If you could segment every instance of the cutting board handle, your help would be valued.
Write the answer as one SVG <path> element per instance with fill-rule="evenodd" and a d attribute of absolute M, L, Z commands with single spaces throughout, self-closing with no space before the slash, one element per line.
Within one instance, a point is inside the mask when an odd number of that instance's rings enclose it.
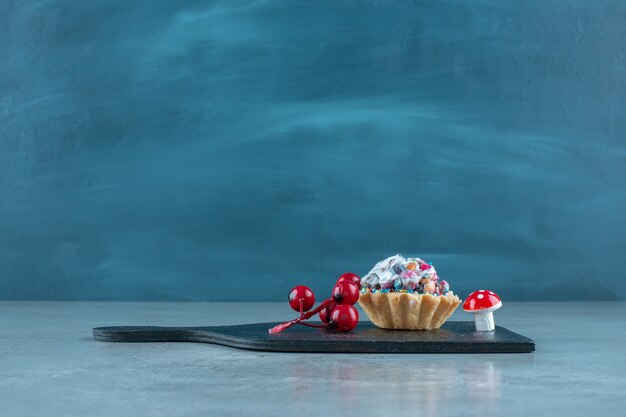
<path fill-rule="evenodd" d="M 212 328 L 208 327 L 173 327 L 151 326 L 113 326 L 109 327 L 98 327 L 93 329 L 94 340 L 108 342 L 173 342 L 198 341 L 199 336 L 208 342 L 207 337 L 210 337 Z"/>

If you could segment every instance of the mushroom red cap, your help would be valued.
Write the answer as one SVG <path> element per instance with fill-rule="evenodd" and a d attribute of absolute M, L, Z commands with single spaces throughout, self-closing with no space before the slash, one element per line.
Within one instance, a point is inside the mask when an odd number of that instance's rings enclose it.
<path fill-rule="evenodd" d="M 472 311 L 476 311 L 493 308 L 496 309 L 501 306 L 501 298 L 492 291 L 488 290 L 479 290 L 470 294 L 465 301 L 463 305 L 463 310 L 471 312 Z"/>

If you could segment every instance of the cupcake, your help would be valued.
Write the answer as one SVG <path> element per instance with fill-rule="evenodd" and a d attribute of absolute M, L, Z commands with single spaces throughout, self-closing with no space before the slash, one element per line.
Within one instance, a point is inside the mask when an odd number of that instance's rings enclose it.
<path fill-rule="evenodd" d="M 358 301 L 370 320 L 378 327 L 386 329 L 419 330 L 427 330 L 438 329 L 450 317 L 461 301 L 450 289 L 448 283 L 444 280 L 440 280 L 434 267 L 420 258 L 405 258 L 400 255 L 395 255 L 377 263 L 370 272 L 361 279 L 361 293 Z"/>

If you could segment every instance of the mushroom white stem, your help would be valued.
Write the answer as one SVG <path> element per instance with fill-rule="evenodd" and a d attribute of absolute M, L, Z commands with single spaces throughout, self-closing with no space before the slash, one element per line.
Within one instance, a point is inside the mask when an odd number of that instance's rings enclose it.
<path fill-rule="evenodd" d="M 476 331 L 493 331 L 495 328 L 495 324 L 492 311 L 478 311 L 474 313 L 475 324 L 476 326 Z"/>

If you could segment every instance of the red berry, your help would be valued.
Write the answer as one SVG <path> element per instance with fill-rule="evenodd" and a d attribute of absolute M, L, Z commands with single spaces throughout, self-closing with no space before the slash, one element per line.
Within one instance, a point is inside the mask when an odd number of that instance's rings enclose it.
<path fill-rule="evenodd" d="M 336 284 L 333 290 L 332 295 L 333 300 L 338 304 L 343 304 L 352 305 L 356 303 L 359 297 L 360 289 L 358 285 L 353 282 L 349 281 L 341 281 Z"/>
<path fill-rule="evenodd" d="M 344 281 L 349 281 L 353 282 L 359 286 L 359 290 L 361 288 L 360 277 L 354 273 L 348 272 L 349 273 L 345 273 L 339 277 L 337 283 Z"/>
<path fill-rule="evenodd" d="M 330 317 L 333 310 L 337 305 L 333 300 L 327 307 L 320 311 L 319 315 L 320 319 L 323 323 L 328 324 L 330 321 Z"/>
<path fill-rule="evenodd" d="M 330 318 L 331 324 L 334 330 L 341 332 L 347 332 L 353 330 L 358 324 L 359 317 L 358 312 L 352 305 L 344 305 L 337 305 L 333 310 Z"/>
<path fill-rule="evenodd" d="M 293 288 L 290 292 L 288 297 L 289 303 L 292 309 L 298 312 L 303 311 L 307 311 L 311 309 L 315 303 L 315 298 L 313 293 L 308 287 L 299 285 Z"/>

